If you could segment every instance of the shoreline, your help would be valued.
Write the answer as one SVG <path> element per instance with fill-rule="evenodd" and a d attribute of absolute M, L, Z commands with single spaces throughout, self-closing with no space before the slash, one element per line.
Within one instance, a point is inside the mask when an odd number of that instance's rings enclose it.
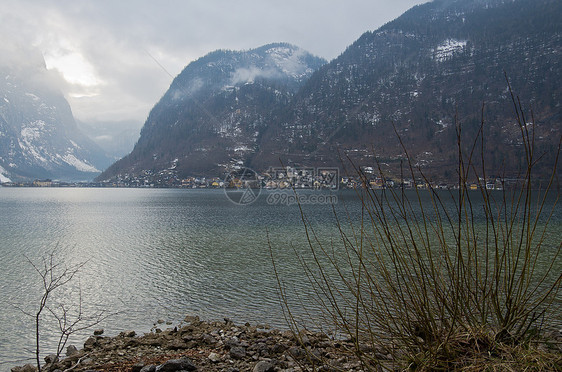
<path fill-rule="evenodd" d="M 212 321 L 201 321 L 198 316 L 187 316 L 179 326 L 162 330 L 156 327 L 150 332 L 138 336 L 135 331 L 125 331 L 116 336 L 103 336 L 103 330 L 95 330 L 93 335 L 88 338 L 81 349 L 69 344 L 58 362 L 54 355 L 46 356 L 42 371 L 60 372 L 69 371 L 77 372 L 94 371 L 121 372 L 190 371 L 212 371 L 295 372 L 314 368 L 329 371 L 336 370 L 357 371 L 362 370 L 359 360 L 348 352 L 354 346 L 350 340 L 332 340 L 325 333 L 302 331 L 297 335 L 288 330 L 284 331 L 271 328 L 267 325 L 237 325 L 227 318 L 224 322 Z M 11 368 L 11 372 L 37 372 L 36 366 L 28 365 Z M 388 359 L 386 355 L 378 354 L 380 358 Z"/>
<path fill-rule="evenodd" d="M 155 327 L 148 333 L 137 335 L 135 331 L 124 331 L 115 336 L 104 336 L 104 329 L 97 329 L 85 341 L 81 349 L 69 344 L 58 361 L 55 355 L 45 357 L 41 370 L 49 372 L 161 372 L 190 371 L 233 372 L 249 371 L 254 372 L 296 372 L 312 370 L 319 371 L 343 371 L 356 372 L 373 369 L 396 370 L 403 367 L 398 360 L 393 359 L 384 346 L 377 346 L 348 339 L 334 339 L 324 333 L 302 330 L 297 334 L 290 330 L 278 330 L 262 324 L 253 325 L 249 323 L 237 325 L 227 318 L 222 321 L 203 321 L 197 316 L 188 316 L 177 326 L 163 330 Z M 562 329 L 547 331 L 544 339 L 532 348 L 539 358 L 551 357 L 550 366 L 562 366 Z M 524 365 L 531 366 L 516 359 L 518 354 L 506 355 L 505 364 L 495 364 L 494 360 L 482 355 L 479 366 L 486 366 L 487 359 L 491 367 Z M 11 372 L 37 372 L 36 366 L 28 364 L 11 368 Z M 358 349 L 365 357 L 369 366 L 362 365 L 356 354 Z M 170 325 L 159 320 L 158 325 Z"/>

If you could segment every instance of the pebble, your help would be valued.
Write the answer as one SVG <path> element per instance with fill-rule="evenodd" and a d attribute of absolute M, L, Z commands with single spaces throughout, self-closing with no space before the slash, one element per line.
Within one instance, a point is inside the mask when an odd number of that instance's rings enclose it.
<path fill-rule="evenodd" d="M 216 363 L 220 361 L 221 359 L 220 355 L 214 352 L 213 352 L 209 354 L 208 359 L 212 362 Z"/>

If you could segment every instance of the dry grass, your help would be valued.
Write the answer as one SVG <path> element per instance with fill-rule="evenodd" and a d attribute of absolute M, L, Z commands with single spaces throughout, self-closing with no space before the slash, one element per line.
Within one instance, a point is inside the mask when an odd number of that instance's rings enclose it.
<path fill-rule="evenodd" d="M 476 331 L 471 333 L 461 334 L 456 334 L 454 338 L 449 340 L 449 344 L 443 349 L 440 355 L 419 354 L 415 360 L 410 361 L 408 367 L 413 370 L 428 371 L 440 370 L 471 371 L 562 371 L 562 354 L 559 349 L 547 349 L 544 343 L 511 344 L 495 340 L 494 332 Z"/>

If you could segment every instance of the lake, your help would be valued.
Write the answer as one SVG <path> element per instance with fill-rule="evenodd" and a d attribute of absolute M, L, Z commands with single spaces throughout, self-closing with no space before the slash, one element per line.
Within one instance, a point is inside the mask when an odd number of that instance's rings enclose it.
<path fill-rule="evenodd" d="M 24 357 L 34 357 L 30 351 L 34 346 L 34 321 L 23 313 L 36 311 L 42 291 L 40 279 L 30 263 L 41 264 L 41 258 L 56 249 L 59 263 L 69 265 L 87 261 L 77 276 L 53 298 L 67 304 L 76 303 L 80 294 L 85 316 L 103 310 L 113 315 L 94 328 L 105 328 L 105 334 L 114 335 L 125 330 L 148 332 L 159 319 L 176 325 L 187 315 L 197 315 L 206 320 L 220 320 L 227 317 L 238 323 L 265 323 L 277 328 L 287 328 L 279 296 L 277 280 L 273 270 L 272 255 L 285 285 L 300 295 L 299 300 L 311 305 L 305 309 L 316 313 L 304 271 L 297 255 L 306 257 L 309 252 L 299 208 L 291 199 L 266 190 L 253 203 L 234 203 L 223 190 L 179 189 L 9 188 L 0 187 L 0 291 L 0 371 L 7 371 Z M 353 191 L 308 191 L 300 192 L 305 196 L 303 208 L 321 241 L 337 245 L 339 234 L 337 230 L 331 202 L 336 201 L 335 207 L 339 215 L 349 214 L 352 219 L 359 219 L 360 203 Z M 53 321 L 45 321 L 42 350 L 52 353 L 57 340 L 47 330 L 57 329 Z M 553 239 L 560 241 L 561 214 L 558 207 L 553 221 L 557 229 Z M 294 312 L 306 318 L 306 310 L 295 301 Z M 82 334 L 74 342 L 80 347 L 86 336 Z"/>
<path fill-rule="evenodd" d="M 263 195 L 254 203 L 245 206 L 233 203 L 222 190 L 40 188 L 0 188 L 0 268 L 2 272 L 0 283 L 2 298 L 0 305 L 0 361 L 16 360 L 33 347 L 33 320 L 25 316 L 17 307 L 34 312 L 41 294 L 40 279 L 27 259 L 39 265 L 42 258 L 56 247 L 65 264 L 87 261 L 76 279 L 71 282 L 60 296 L 67 296 L 81 292 L 85 315 L 104 309 L 111 313 L 119 313 L 98 326 L 111 335 L 123 330 L 149 331 L 155 321 L 162 319 L 176 324 L 189 314 L 212 320 L 228 317 L 238 322 L 260 322 L 286 328 L 279 300 L 268 241 L 268 232 L 282 270 L 298 271 L 298 261 L 292 258 L 294 248 L 305 244 L 303 225 L 296 205 L 268 203 Z M 309 207 L 312 219 L 322 224 L 331 220 L 331 206 L 318 204 Z M 45 333 L 45 348 L 52 350 L 54 339 Z M 302 277 L 292 275 L 287 278 L 298 286 Z"/>

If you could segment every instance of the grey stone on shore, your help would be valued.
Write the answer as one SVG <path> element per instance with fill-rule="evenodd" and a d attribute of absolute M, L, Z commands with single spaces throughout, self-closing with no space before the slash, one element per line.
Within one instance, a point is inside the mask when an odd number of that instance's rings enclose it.
<path fill-rule="evenodd" d="M 307 357 L 307 353 L 306 352 L 302 347 L 298 346 L 293 346 L 288 350 L 288 354 L 296 360 L 302 360 L 306 358 Z"/>
<path fill-rule="evenodd" d="M 246 350 L 244 347 L 240 346 L 235 346 L 230 348 L 230 356 L 235 359 L 244 359 L 246 356 Z"/>
<path fill-rule="evenodd" d="M 207 344 L 211 345 L 216 343 L 217 341 L 212 335 L 205 333 L 201 336 L 202 341 Z"/>
<path fill-rule="evenodd" d="M 27 365 L 15 367 L 11 369 L 11 372 L 37 372 L 37 368 L 34 366 L 30 364 L 25 364 Z"/>
<path fill-rule="evenodd" d="M 44 359 L 47 364 L 52 364 L 57 362 L 58 361 L 58 357 L 54 354 L 50 354 L 50 355 L 45 356 Z"/>
<path fill-rule="evenodd" d="M 209 360 L 215 363 L 220 362 L 222 358 L 221 359 L 220 355 L 214 352 L 211 352 L 208 357 Z"/>
<path fill-rule="evenodd" d="M 120 336 L 125 337 L 132 337 L 136 336 L 136 332 L 132 330 L 128 330 L 128 331 L 121 332 L 120 335 Z"/>
<path fill-rule="evenodd" d="M 230 349 L 234 347 L 240 346 L 240 340 L 235 336 L 225 341 L 224 344 L 225 348 Z"/>
<path fill-rule="evenodd" d="M 167 361 L 163 364 L 156 367 L 155 372 L 165 372 L 188 371 L 193 371 L 198 368 L 187 358 L 182 358 L 180 359 L 176 359 Z"/>
<path fill-rule="evenodd" d="M 275 343 L 271 349 L 271 352 L 275 354 L 280 354 L 287 350 L 288 348 L 288 346 L 282 343 L 278 343 L 280 342 L 276 343 Z"/>
<path fill-rule="evenodd" d="M 191 316 L 189 315 L 184 318 L 184 322 L 185 322 L 189 325 L 196 325 L 201 322 L 199 316 Z"/>
<path fill-rule="evenodd" d="M 76 346 L 74 345 L 69 345 L 66 350 L 66 356 L 70 357 L 78 353 L 78 350 Z"/>
<path fill-rule="evenodd" d="M 271 362 L 267 361 L 260 361 L 254 366 L 253 371 L 254 372 L 273 372 L 275 371 L 275 367 Z"/>
<path fill-rule="evenodd" d="M 85 341 L 84 346 L 84 350 L 89 351 L 87 350 L 92 350 L 97 344 L 97 340 L 95 337 L 91 336 Z"/>

